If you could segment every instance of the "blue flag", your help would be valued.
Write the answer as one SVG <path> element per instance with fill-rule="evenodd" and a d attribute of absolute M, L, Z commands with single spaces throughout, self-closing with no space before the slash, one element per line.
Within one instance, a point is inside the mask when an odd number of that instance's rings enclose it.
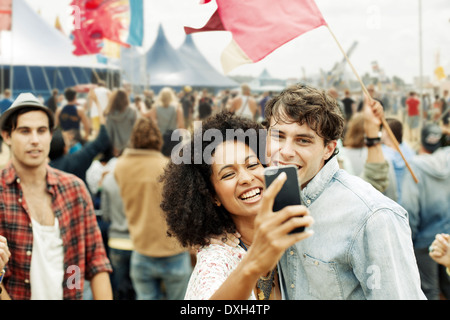
<path fill-rule="evenodd" d="M 130 22 L 129 33 L 127 43 L 133 46 L 142 46 L 144 30 L 143 15 L 143 0 L 129 0 L 130 10 Z"/>

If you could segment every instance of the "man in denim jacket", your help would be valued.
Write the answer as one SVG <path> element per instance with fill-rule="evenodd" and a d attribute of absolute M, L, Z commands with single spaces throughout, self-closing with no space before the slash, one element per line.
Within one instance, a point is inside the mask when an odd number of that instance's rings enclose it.
<path fill-rule="evenodd" d="M 440 291 L 448 300 L 450 296 L 450 279 L 446 274 L 444 266 L 440 266 L 429 257 L 428 248 L 439 233 L 450 233 L 450 147 L 440 148 L 442 132 L 438 124 L 428 124 L 421 130 L 421 145 L 418 156 L 412 159 L 410 163 L 411 167 L 417 175 L 419 183 L 415 184 L 409 176 L 404 175 L 402 187 L 404 194 L 402 205 L 408 211 L 414 248 L 421 277 L 421 287 L 429 300 L 439 300 Z"/>
<path fill-rule="evenodd" d="M 338 167 L 336 144 L 342 134 L 344 123 L 336 102 L 322 91 L 303 85 L 297 85 L 287 89 L 267 104 L 265 113 L 268 131 L 267 152 L 271 165 L 296 165 L 301 186 L 301 198 L 314 220 L 314 235 L 289 248 L 279 262 L 280 282 L 284 299 L 425 299 L 420 286 L 420 278 L 413 249 L 407 213 L 401 206 L 384 196 L 365 181 L 342 170 Z M 365 125 L 366 141 L 371 158 L 383 159 L 379 136 L 380 118 L 371 114 L 371 108 L 365 107 Z M 366 104 L 376 104 L 375 100 L 368 100 Z"/>

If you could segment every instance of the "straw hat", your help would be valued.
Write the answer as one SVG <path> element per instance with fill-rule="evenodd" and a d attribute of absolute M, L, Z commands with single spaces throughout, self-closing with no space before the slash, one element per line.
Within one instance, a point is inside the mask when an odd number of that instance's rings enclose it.
<path fill-rule="evenodd" d="M 51 120 L 50 126 L 54 117 L 53 112 L 49 108 L 44 105 L 31 93 L 21 93 L 7 110 L 1 115 L 0 120 L 0 126 L 1 130 L 4 130 L 4 125 L 7 119 L 14 113 L 24 108 L 31 107 L 36 108 L 45 112 Z"/>

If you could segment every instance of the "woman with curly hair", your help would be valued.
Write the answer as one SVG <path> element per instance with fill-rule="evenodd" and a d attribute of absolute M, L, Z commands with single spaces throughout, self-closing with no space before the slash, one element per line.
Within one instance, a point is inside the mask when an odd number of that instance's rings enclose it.
<path fill-rule="evenodd" d="M 281 177 L 266 190 L 264 186 L 263 165 L 257 154 L 265 154 L 265 145 L 258 140 L 265 139 L 264 131 L 260 125 L 250 120 L 238 117 L 226 111 L 207 118 L 195 132 L 189 143 L 181 148 L 185 161 L 179 164 L 174 161 L 169 163 L 162 178 L 164 183 L 161 207 L 165 213 L 169 234 L 176 237 L 184 247 L 198 247 L 197 261 L 188 286 L 185 299 L 281 299 L 275 267 L 284 250 L 295 243 L 310 236 L 311 232 L 297 234 L 288 233 L 298 226 L 308 226 L 313 222 L 304 206 L 290 206 L 276 213 L 272 211 L 274 198 L 280 189 L 286 177 Z"/>

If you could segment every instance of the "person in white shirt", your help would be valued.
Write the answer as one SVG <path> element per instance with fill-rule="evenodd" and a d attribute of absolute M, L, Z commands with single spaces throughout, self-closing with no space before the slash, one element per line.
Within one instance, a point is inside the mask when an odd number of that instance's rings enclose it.
<path fill-rule="evenodd" d="M 255 99 L 251 96 L 251 92 L 250 87 L 246 84 L 242 84 L 241 89 L 242 93 L 231 101 L 230 108 L 229 110 L 238 116 L 248 118 L 253 120 L 254 119 L 259 107 Z M 259 115 L 261 115 L 261 110 L 259 110 Z"/>
<path fill-rule="evenodd" d="M 94 137 L 99 130 L 100 126 L 97 104 L 99 104 L 103 112 L 107 107 L 111 92 L 106 86 L 105 82 L 100 79 L 96 88 L 91 89 L 88 95 L 87 108 L 85 109 L 89 110 L 91 120 L 92 130 Z"/>

